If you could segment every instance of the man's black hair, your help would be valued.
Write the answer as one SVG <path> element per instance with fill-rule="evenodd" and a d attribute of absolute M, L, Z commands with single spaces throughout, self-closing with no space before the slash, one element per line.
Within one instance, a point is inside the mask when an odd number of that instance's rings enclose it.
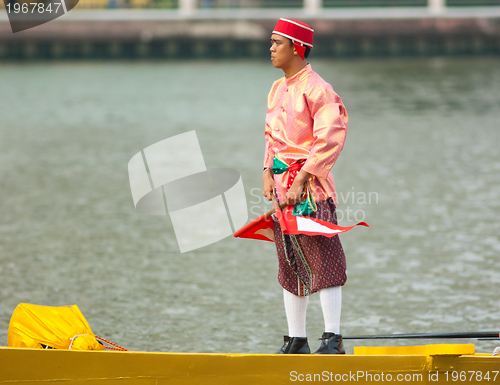
<path fill-rule="evenodd" d="M 310 53 L 311 49 L 310 47 L 306 46 L 305 48 L 304 59 L 307 59 Z M 291 47 L 293 46 L 293 41 L 290 39 L 288 39 Z"/>
<path fill-rule="evenodd" d="M 304 59 L 307 59 L 310 53 L 311 49 L 310 47 L 306 46 L 305 52 L 304 55 Z"/>

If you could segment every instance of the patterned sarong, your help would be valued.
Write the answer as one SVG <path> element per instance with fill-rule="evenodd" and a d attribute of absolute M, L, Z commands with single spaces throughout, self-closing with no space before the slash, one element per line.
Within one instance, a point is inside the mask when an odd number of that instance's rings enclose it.
<path fill-rule="evenodd" d="M 330 238 L 322 236 L 288 235 L 283 234 L 277 218 L 273 215 L 274 225 L 274 233 L 279 263 L 278 281 L 284 289 L 296 295 L 302 296 L 312 294 L 324 288 L 344 285 L 346 281 L 346 258 L 338 235 Z M 330 199 L 316 203 L 318 210 L 309 216 L 316 218 L 337 224 L 334 200 Z"/>

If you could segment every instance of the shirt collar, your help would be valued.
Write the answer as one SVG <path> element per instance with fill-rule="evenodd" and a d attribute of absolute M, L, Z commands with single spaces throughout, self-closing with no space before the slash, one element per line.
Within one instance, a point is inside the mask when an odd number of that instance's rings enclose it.
<path fill-rule="evenodd" d="M 285 78 L 286 84 L 288 86 L 290 86 L 299 82 L 300 82 L 308 76 L 312 71 L 311 65 L 308 63 L 306 66 L 290 78 Z"/>

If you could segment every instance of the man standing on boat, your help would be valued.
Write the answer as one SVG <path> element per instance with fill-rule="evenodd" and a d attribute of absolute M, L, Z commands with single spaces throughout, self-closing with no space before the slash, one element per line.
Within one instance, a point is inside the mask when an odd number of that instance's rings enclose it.
<path fill-rule="evenodd" d="M 268 97 L 265 133 L 266 144 L 263 179 L 263 195 L 270 201 L 275 193 L 278 200 L 294 207 L 294 214 L 307 215 L 336 224 L 336 195 L 333 177 L 330 172 L 343 147 L 348 123 L 347 113 L 341 100 L 330 85 L 314 72 L 306 60 L 313 45 L 313 29 L 306 24 L 296 20 L 280 19 L 272 33 L 270 50 L 273 66 L 282 70 L 285 76 L 274 82 Z M 274 232 L 279 264 L 278 280 L 283 288 L 285 309 L 289 331 L 278 354 L 305 354 L 310 353 L 306 335 L 306 313 L 309 295 L 318 291 L 324 318 L 325 328 L 320 347 L 314 354 L 345 354 L 340 333 L 341 287 L 346 281 L 346 264 L 344 252 L 338 236 L 333 237 L 298 235 L 284 235 L 278 221 L 274 220 Z"/>

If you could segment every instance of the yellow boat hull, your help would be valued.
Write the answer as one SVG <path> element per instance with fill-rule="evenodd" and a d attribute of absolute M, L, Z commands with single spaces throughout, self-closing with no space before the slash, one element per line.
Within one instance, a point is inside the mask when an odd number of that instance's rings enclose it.
<path fill-rule="evenodd" d="M 360 384 L 377 383 L 424 384 L 447 384 L 454 383 L 479 384 L 500 382 L 500 357 L 482 354 L 474 354 L 474 345 L 426 345 L 409 347 L 357 347 L 352 355 L 299 355 L 174 353 L 43 350 L 0 347 L 0 383 L 61 383 L 89 385 L 97 384 L 116 385 L 134 384 L 225 385 L 311 383 L 355 382 Z"/>

